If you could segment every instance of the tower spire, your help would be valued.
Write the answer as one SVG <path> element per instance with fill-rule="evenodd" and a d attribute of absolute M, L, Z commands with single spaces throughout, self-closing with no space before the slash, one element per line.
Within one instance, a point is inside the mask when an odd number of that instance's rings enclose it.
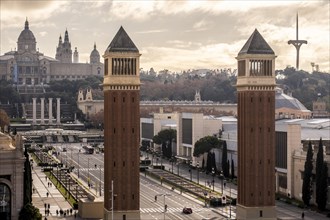
<path fill-rule="evenodd" d="M 296 61 L 296 70 L 300 69 L 299 68 L 299 51 L 302 44 L 307 44 L 307 41 L 305 40 L 299 40 L 298 35 L 298 14 L 297 12 L 296 19 L 296 40 L 290 40 L 289 39 L 288 44 L 291 44 L 295 46 L 297 52 Z"/>
<path fill-rule="evenodd" d="M 25 29 L 29 29 L 29 25 L 27 17 L 26 18 L 25 25 Z"/>

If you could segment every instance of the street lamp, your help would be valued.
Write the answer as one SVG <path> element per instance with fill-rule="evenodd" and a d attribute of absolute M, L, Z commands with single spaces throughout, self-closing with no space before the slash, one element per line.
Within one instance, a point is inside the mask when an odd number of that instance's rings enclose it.
<path fill-rule="evenodd" d="M 100 180 L 99 184 L 100 196 L 103 194 L 101 193 L 102 191 L 101 178 L 102 178 L 101 171 L 101 165 L 99 165 L 100 171 Z"/>
<path fill-rule="evenodd" d="M 213 187 L 213 192 L 214 190 L 214 182 L 215 170 L 213 166 L 212 168 L 212 177 L 213 177 L 212 181 Z"/>
<path fill-rule="evenodd" d="M 161 165 L 161 169 L 163 169 L 162 163 L 162 159 L 163 153 L 162 148 L 160 154 Z"/>
<path fill-rule="evenodd" d="M 88 160 L 88 170 L 87 168 L 88 172 L 88 185 L 90 188 L 90 182 L 89 169 L 89 157 Z"/>
<path fill-rule="evenodd" d="M 172 167 L 172 175 L 173 173 L 173 169 L 174 157 L 172 155 L 171 159 Z"/>
<path fill-rule="evenodd" d="M 164 220 L 165 220 L 165 214 L 167 210 L 167 205 L 165 204 L 165 200 L 166 196 L 171 196 L 171 194 L 158 194 L 155 196 L 155 200 L 157 200 L 157 196 L 163 196 L 164 200 L 163 199 L 164 205 Z"/>
<path fill-rule="evenodd" d="M 220 172 L 221 185 L 222 195 L 223 193 L 223 182 L 224 176 L 223 175 L 223 171 Z"/>
<path fill-rule="evenodd" d="M 199 162 L 197 162 L 197 182 L 199 185 Z"/>
<path fill-rule="evenodd" d="M 81 150 L 79 148 L 78 155 L 78 179 L 79 177 L 79 171 L 80 173 L 79 169 L 80 170 L 79 157 Z"/>

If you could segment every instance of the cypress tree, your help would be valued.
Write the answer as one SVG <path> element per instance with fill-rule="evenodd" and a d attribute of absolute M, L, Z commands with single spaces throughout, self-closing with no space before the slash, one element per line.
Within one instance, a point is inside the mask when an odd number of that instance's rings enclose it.
<path fill-rule="evenodd" d="M 24 170 L 24 205 L 25 205 L 32 202 L 32 180 L 31 165 L 29 160 L 29 156 L 27 152 L 27 150 L 25 147 L 25 151 L 24 153 L 25 157 Z"/>
<path fill-rule="evenodd" d="M 322 177 L 322 171 L 324 162 L 323 147 L 322 139 L 320 138 L 318 150 L 316 164 L 316 203 L 318 204 L 323 202 L 319 199 L 324 195 L 322 195 L 323 193 L 321 189 L 322 189 L 322 185 L 321 181 Z"/>
<path fill-rule="evenodd" d="M 226 177 L 228 177 L 227 168 L 227 145 L 226 141 L 223 142 L 222 155 L 222 167 L 223 175 Z"/>
<path fill-rule="evenodd" d="M 232 158 L 231 163 L 231 179 L 234 179 L 235 175 L 234 161 Z"/>
<path fill-rule="evenodd" d="M 325 161 L 322 167 L 322 173 L 320 181 L 320 188 L 319 190 L 320 194 L 317 205 L 318 205 L 319 210 L 324 211 L 326 207 L 327 199 L 327 194 L 328 180 L 327 182 L 328 176 L 328 168 L 326 163 Z"/>
<path fill-rule="evenodd" d="M 305 164 L 304 167 L 304 173 L 302 189 L 302 197 L 303 201 L 306 206 L 309 206 L 311 197 L 311 183 L 312 179 L 313 161 L 313 154 L 311 141 L 309 141 L 308 147 Z"/>

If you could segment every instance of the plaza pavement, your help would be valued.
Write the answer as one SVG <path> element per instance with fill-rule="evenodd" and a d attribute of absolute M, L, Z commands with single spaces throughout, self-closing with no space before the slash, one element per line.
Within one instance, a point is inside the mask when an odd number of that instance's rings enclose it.
<path fill-rule="evenodd" d="M 79 215 L 74 216 L 74 210 L 71 214 L 64 216 L 56 215 L 56 210 L 60 211 L 61 210 L 70 210 L 72 207 L 65 199 L 55 186 L 48 187 L 48 184 L 50 181 L 46 176 L 44 172 L 41 171 L 41 167 L 36 166 L 34 162 L 32 172 L 33 184 L 33 188 L 32 201 L 33 205 L 39 209 L 43 217 L 42 220 L 63 219 L 82 219 L 77 216 Z M 45 215 L 45 205 L 43 204 L 47 204 L 47 210 L 48 208 L 48 203 L 50 206 L 50 211 L 49 215 Z M 47 195 L 48 192 L 48 197 Z"/>

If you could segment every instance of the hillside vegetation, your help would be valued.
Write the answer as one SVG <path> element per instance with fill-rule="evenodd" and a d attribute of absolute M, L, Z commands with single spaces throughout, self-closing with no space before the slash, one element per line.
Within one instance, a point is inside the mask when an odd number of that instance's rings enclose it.
<path fill-rule="evenodd" d="M 170 74 L 164 71 L 158 74 L 142 71 L 140 75 L 141 81 L 141 100 L 194 100 L 195 91 L 200 91 L 202 100 L 209 100 L 224 103 L 237 103 L 236 86 L 236 76 L 225 71 L 201 70 L 193 70 L 179 74 Z M 330 110 L 330 73 L 313 72 L 312 74 L 304 71 L 297 71 L 293 68 L 286 68 L 285 70 L 276 70 L 277 82 L 278 86 L 282 88 L 286 94 L 291 94 L 305 105 L 308 109 L 312 110 L 312 102 L 318 99 L 318 93 L 323 101 L 327 102 L 327 110 Z M 85 89 L 90 86 L 93 90 L 93 99 L 103 99 L 102 84 L 102 78 L 98 77 L 90 77 L 84 80 L 70 81 L 66 80 L 58 81 L 54 81 L 49 84 L 48 93 L 43 97 L 60 97 L 62 102 L 76 106 L 77 95 L 80 88 Z M 13 86 L 8 81 L 0 80 L 0 102 L 5 103 L 9 102 L 14 103 L 20 103 L 20 99 L 19 95 Z"/>

